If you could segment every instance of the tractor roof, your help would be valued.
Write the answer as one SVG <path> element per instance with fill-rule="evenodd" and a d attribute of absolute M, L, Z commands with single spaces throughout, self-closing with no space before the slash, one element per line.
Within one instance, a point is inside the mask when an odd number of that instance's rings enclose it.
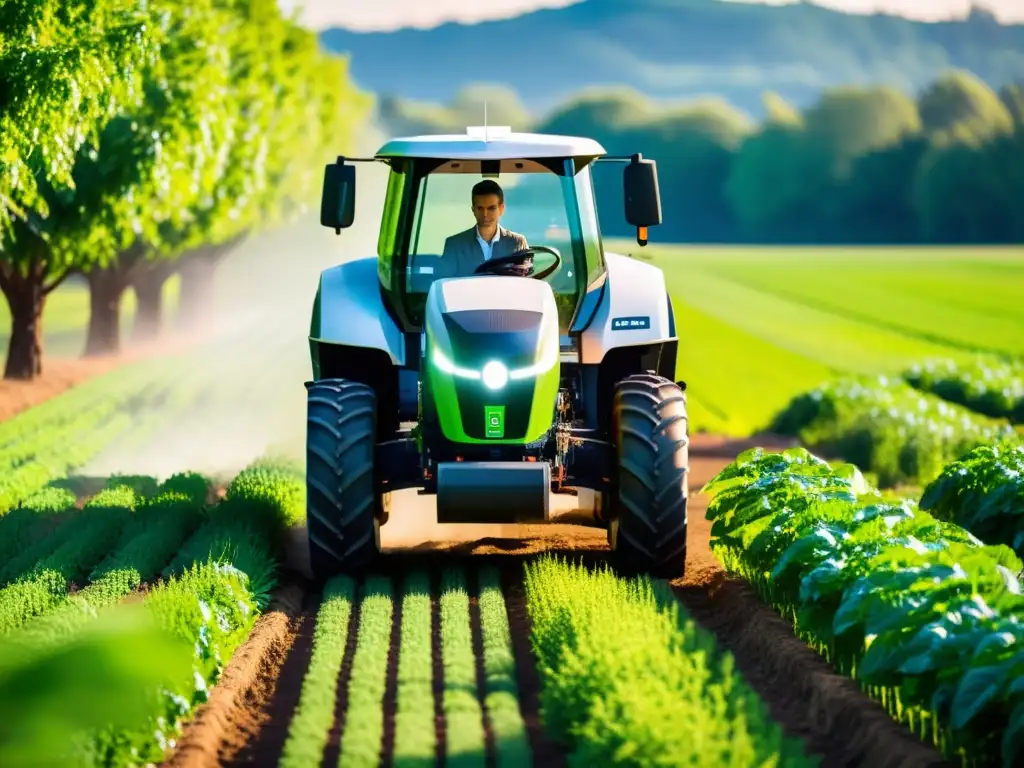
<path fill-rule="evenodd" d="M 399 157 L 447 159 L 469 161 L 517 160 L 527 158 L 594 158 L 606 154 L 606 150 L 593 139 L 577 137 L 534 133 L 513 133 L 508 126 L 469 126 L 465 134 L 428 135 L 394 138 L 382 146 L 376 153 L 377 158 Z"/>

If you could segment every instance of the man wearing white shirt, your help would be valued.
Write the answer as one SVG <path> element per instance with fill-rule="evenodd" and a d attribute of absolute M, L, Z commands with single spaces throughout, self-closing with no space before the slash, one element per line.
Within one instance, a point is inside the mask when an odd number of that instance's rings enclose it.
<path fill-rule="evenodd" d="M 472 209 L 476 222 L 476 226 L 446 238 L 442 259 L 455 260 L 458 264 L 453 274 L 472 275 L 477 267 L 485 261 L 510 255 L 527 248 L 528 244 L 524 236 L 500 226 L 500 218 L 505 212 L 503 189 L 492 179 L 486 179 L 477 183 L 472 190 Z"/>

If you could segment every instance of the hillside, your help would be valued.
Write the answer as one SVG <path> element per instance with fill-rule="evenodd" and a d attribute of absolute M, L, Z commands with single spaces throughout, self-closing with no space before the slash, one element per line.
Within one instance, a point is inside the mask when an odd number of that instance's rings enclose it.
<path fill-rule="evenodd" d="M 405 29 L 396 32 L 360 33 L 333 28 L 320 35 L 326 48 L 352 53 L 352 72 L 358 83 L 375 92 L 434 102 L 448 102 L 462 85 L 473 82 L 503 83 L 515 88 L 531 111 L 543 110 L 587 86 L 628 85 L 656 98 L 690 98 L 714 93 L 756 116 L 761 113 L 761 93 L 772 89 L 799 107 L 811 103 L 825 85 L 858 83 L 887 84 L 915 93 L 947 68 L 969 69 L 994 88 L 1024 78 L 1024 25 L 1001 25 L 991 14 L 978 10 L 963 22 L 923 23 L 897 17 L 850 15 L 807 4 L 771 6 L 724 3 L 713 0 L 587 0 L 569 8 L 537 11 L 512 19 L 468 25 L 450 23 L 428 30 Z"/>

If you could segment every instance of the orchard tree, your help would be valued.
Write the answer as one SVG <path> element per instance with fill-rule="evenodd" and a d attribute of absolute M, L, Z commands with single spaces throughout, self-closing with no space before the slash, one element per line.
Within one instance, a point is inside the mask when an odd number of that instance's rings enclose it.
<path fill-rule="evenodd" d="M 212 291 L 218 264 L 253 232 L 290 223 L 318 199 L 324 164 L 352 148 L 356 129 L 369 114 L 373 102 L 352 85 L 346 58 L 322 53 L 316 34 L 286 19 L 273 25 L 269 9 L 274 3 L 254 4 L 254 24 L 265 22 L 268 27 L 250 38 L 254 45 L 250 52 L 254 60 L 262 58 L 270 69 L 266 76 L 250 72 L 247 87 L 252 98 L 253 113 L 243 120 L 250 131 L 231 147 L 225 176 L 210 204 L 200 211 L 181 245 L 186 252 L 181 261 L 180 323 L 188 329 L 204 325 L 212 318 Z M 276 84 L 268 93 L 262 90 L 267 82 Z"/>
<path fill-rule="evenodd" d="M 8 230 L 14 216 L 26 220 L 31 209 L 42 216 L 47 213 L 38 185 L 40 176 L 52 186 L 72 186 L 72 172 L 80 147 L 97 142 L 100 129 L 124 106 L 138 101 L 138 68 L 158 51 L 161 18 L 130 0 L 7 0 L 0 4 L 0 230 Z"/>
<path fill-rule="evenodd" d="M 120 351 L 120 304 L 134 271 L 152 263 L 164 263 L 176 255 L 175 244 L 161 238 L 168 225 L 180 229 L 190 225 L 190 206 L 213 193 L 225 166 L 225 150 L 236 124 L 231 119 L 232 104 L 228 90 L 232 38 L 229 14 L 209 0 L 162 0 L 162 8 L 170 19 L 169 36 L 158 59 L 144 72 L 144 103 L 109 123 L 96 160 L 82 161 L 103 170 L 91 176 L 93 183 L 83 187 L 76 203 L 83 219 L 81 226 L 67 229 L 72 233 L 92 226 L 110 234 L 109 246 L 94 255 L 93 267 L 84 271 L 90 287 L 90 315 L 85 352 L 87 356 L 112 354 Z"/>
<path fill-rule="evenodd" d="M 276 103 L 285 42 L 286 23 L 275 0 L 245 0 L 233 3 L 228 32 L 231 42 L 231 53 L 223 104 L 230 107 L 223 119 L 230 129 L 219 148 L 218 177 L 206 193 L 182 202 L 178 209 L 180 215 L 160 221 L 154 239 L 175 258 L 150 258 L 137 263 L 127 277 L 137 299 L 137 312 L 132 341 L 142 343 L 156 339 L 163 331 L 163 292 L 166 281 L 177 272 L 182 274 L 185 316 L 194 318 L 209 291 L 201 265 L 216 251 L 224 251 L 255 223 L 255 201 L 265 192 L 267 183 L 266 158 L 276 117 Z"/>
<path fill-rule="evenodd" d="M 80 234 L 80 247 L 68 248 L 69 239 L 58 236 L 55 226 L 62 216 L 52 214 L 51 203 L 67 203 L 75 194 L 75 169 L 78 159 L 95 151 L 101 131 L 118 112 L 139 102 L 139 67 L 145 67 L 159 51 L 164 21 L 158 13 L 127 0 L 92 0 L 83 3 L 66 0 L 10 0 L 0 5 L 0 286 L 11 310 L 12 326 L 4 378 L 31 379 L 42 372 L 42 318 L 46 297 L 70 274 L 82 267 L 90 246 L 103 238 L 100 230 Z"/>

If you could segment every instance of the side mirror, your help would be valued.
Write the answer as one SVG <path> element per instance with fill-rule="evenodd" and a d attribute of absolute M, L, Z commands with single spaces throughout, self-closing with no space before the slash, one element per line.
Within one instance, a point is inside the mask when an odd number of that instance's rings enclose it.
<path fill-rule="evenodd" d="M 339 157 L 337 162 L 325 166 L 320 218 L 322 226 L 333 228 L 340 234 L 340 229 L 352 226 L 355 212 L 355 166 L 344 164 L 344 158 Z"/>
<path fill-rule="evenodd" d="M 661 224 L 662 220 L 661 204 L 656 162 L 649 159 L 644 159 L 638 154 L 633 156 L 630 162 L 624 169 L 624 185 L 625 217 L 628 223 L 637 227 L 637 243 L 642 246 L 647 245 L 647 228 Z"/>

